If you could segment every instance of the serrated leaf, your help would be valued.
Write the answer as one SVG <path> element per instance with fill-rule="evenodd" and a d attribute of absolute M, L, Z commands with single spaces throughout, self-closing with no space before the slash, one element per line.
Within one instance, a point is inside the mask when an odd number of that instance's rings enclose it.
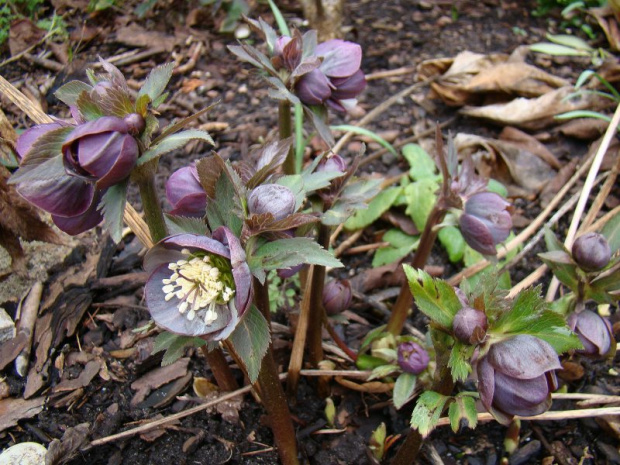
<path fill-rule="evenodd" d="M 396 380 L 393 390 L 393 402 L 396 409 L 398 410 L 408 402 L 412 396 L 415 390 L 417 378 L 416 375 L 409 373 L 402 373 Z"/>
<path fill-rule="evenodd" d="M 557 279 L 572 290 L 577 291 L 580 279 L 577 274 L 577 267 L 571 259 L 570 255 L 560 249 L 552 251 L 538 254 L 539 258 L 550 268 Z"/>
<path fill-rule="evenodd" d="M 117 244 L 122 240 L 123 218 L 127 195 L 128 179 L 112 186 L 105 192 L 97 209 L 102 211 L 105 227 L 113 241 Z"/>
<path fill-rule="evenodd" d="M 171 78 L 174 66 L 174 62 L 170 62 L 156 67 L 150 72 L 138 93 L 138 99 L 144 95 L 148 95 L 151 101 L 155 101 L 163 93 Z"/>
<path fill-rule="evenodd" d="M 243 222 L 240 217 L 242 209 L 241 201 L 233 180 L 230 177 L 235 173 L 230 171 L 224 166 L 215 185 L 215 194 L 212 200 L 207 201 L 206 216 L 209 227 L 212 231 L 221 226 L 227 226 L 238 238 L 241 234 Z"/>
<path fill-rule="evenodd" d="M 163 155 L 181 147 L 191 140 L 195 140 L 196 139 L 205 141 L 214 146 L 214 142 L 210 135 L 205 131 L 194 129 L 189 129 L 187 130 L 181 131 L 169 136 L 162 140 L 157 144 L 152 146 L 146 151 L 142 155 L 138 160 L 138 166 L 141 166 L 152 160 L 157 159 Z"/>
<path fill-rule="evenodd" d="M 426 438 L 436 426 L 438 422 L 445 405 L 449 398 L 433 391 L 427 391 L 421 394 L 412 413 L 411 422 L 411 427 L 419 431 L 423 438 Z"/>
<path fill-rule="evenodd" d="M 207 233 L 208 229 L 203 219 L 192 217 L 187 217 L 165 214 L 164 217 L 169 234 L 172 235 L 186 233 L 191 233 L 200 235 L 204 235 Z"/>
<path fill-rule="evenodd" d="M 451 369 L 451 375 L 455 381 L 464 381 L 473 370 L 469 361 L 472 357 L 475 346 L 471 345 L 466 345 L 459 341 L 455 341 L 450 354 L 448 365 Z"/>
<path fill-rule="evenodd" d="M 200 347 L 206 344 L 205 340 L 195 337 L 187 336 L 183 336 L 164 331 L 158 335 L 155 339 L 152 353 L 154 354 L 158 352 L 165 351 L 161 364 L 165 366 L 172 364 L 183 356 L 185 351 L 189 347 Z"/>
<path fill-rule="evenodd" d="M 611 217 L 603 227 L 600 232 L 607 240 L 609 244 L 611 251 L 613 256 L 620 248 L 620 212 Z"/>
<path fill-rule="evenodd" d="M 430 179 L 437 180 L 437 170 L 435 162 L 431 156 L 418 144 L 407 144 L 401 148 L 403 156 L 407 161 L 410 167 L 409 174 L 414 181 L 418 181 L 424 179 Z"/>
<path fill-rule="evenodd" d="M 232 53 L 242 60 L 247 62 L 260 69 L 266 71 L 274 77 L 278 77 L 278 74 L 271 63 L 270 59 L 257 49 L 247 44 L 243 44 L 241 45 L 229 45 L 228 48 Z"/>
<path fill-rule="evenodd" d="M 111 88 L 106 90 L 105 97 L 100 99 L 97 102 L 99 107 L 105 115 L 122 118 L 129 114 L 135 112 L 135 108 L 131 96 L 121 89 L 117 88 Z"/>
<path fill-rule="evenodd" d="M 368 205 L 366 209 L 356 211 L 345 223 L 344 227 L 348 230 L 355 230 L 362 229 L 371 224 L 393 205 L 394 201 L 401 192 L 402 188 L 400 187 L 392 187 L 378 193 L 371 201 Z"/>
<path fill-rule="evenodd" d="M 446 250 L 450 261 L 454 263 L 460 262 L 463 258 L 466 248 L 466 243 L 459 229 L 454 226 L 447 226 L 440 229 L 438 236 L 439 241 Z"/>
<path fill-rule="evenodd" d="M 262 147 L 257 151 L 252 153 L 252 158 L 257 160 L 258 169 L 246 183 L 248 189 L 252 189 L 265 181 L 268 177 L 279 169 L 286 158 L 291 148 L 294 139 L 290 137 L 285 139 L 272 142 Z"/>
<path fill-rule="evenodd" d="M 78 98 L 82 92 L 90 92 L 93 87 L 88 84 L 81 81 L 74 80 L 67 83 L 63 85 L 54 92 L 54 96 L 59 100 L 69 106 L 77 106 L 77 102 Z"/>
<path fill-rule="evenodd" d="M 419 181 L 414 182 L 406 186 L 403 191 L 407 201 L 407 208 L 405 213 L 411 217 L 419 231 L 423 230 L 429 215 L 435 203 L 436 199 L 435 193 L 439 187 L 436 181 L 426 178 Z"/>
<path fill-rule="evenodd" d="M 257 380 L 263 358 L 266 353 L 270 343 L 270 334 L 269 327 L 266 320 L 256 307 L 253 304 L 243 317 L 227 340 L 232 344 L 237 355 L 244 365 L 251 383 L 253 383 Z"/>
<path fill-rule="evenodd" d="M 282 101 L 287 101 L 292 104 L 297 104 L 301 103 L 298 97 L 289 91 L 282 81 L 278 78 L 274 77 L 265 77 L 266 80 L 272 87 L 268 89 L 268 96 L 274 99 Z"/>
<path fill-rule="evenodd" d="M 298 238 L 284 239 L 268 242 L 258 248 L 248 261 L 253 274 L 260 280 L 264 280 L 265 273 L 271 270 L 281 268 L 288 268 L 302 264 L 311 264 L 329 267 L 339 267 L 343 266 L 341 262 L 333 256 L 333 254 L 323 248 L 311 238 Z"/>
<path fill-rule="evenodd" d="M 598 303 L 602 303 L 613 304 L 620 300 L 620 269 L 618 269 L 610 274 L 607 274 L 597 278 L 587 285 L 584 293 L 586 299 L 591 299 Z"/>
<path fill-rule="evenodd" d="M 454 316 L 462 307 L 453 287 L 443 280 L 433 278 L 423 270 L 415 269 L 408 265 L 403 266 L 408 281 L 411 292 L 419 309 L 433 321 L 442 327 L 448 329 L 452 328 L 452 323 Z"/>

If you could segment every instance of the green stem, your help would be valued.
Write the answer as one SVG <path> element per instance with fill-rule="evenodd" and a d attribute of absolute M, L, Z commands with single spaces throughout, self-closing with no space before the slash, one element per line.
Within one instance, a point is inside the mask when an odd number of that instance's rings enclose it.
<path fill-rule="evenodd" d="M 294 114 L 295 136 L 295 172 L 300 173 L 302 169 L 303 163 L 304 150 L 305 148 L 303 130 L 303 107 L 301 103 L 294 105 Z"/>
<path fill-rule="evenodd" d="M 447 210 L 443 207 L 443 199 L 440 194 L 428 218 L 417 249 L 410 265 L 415 268 L 423 268 L 427 261 L 437 237 L 438 232 L 434 227 L 442 222 Z M 397 337 L 401 333 L 409 311 L 413 303 L 413 297 L 406 281 L 401 287 L 400 293 L 392 309 L 386 330 Z"/>
<path fill-rule="evenodd" d="M 155 175 L 157 168 L 157 161 L 147 163 L 134 171 L 134 179 L 139 187 L 146 222 L 149 228 L 151 238 L 155 243 L 168 236 L 167 229 L 155 184 Z"/>
<path fill-rule="evenodd" d="M 291 106 L 289 102 L 285 101 L 281 101 L 279 104 L 279 113 L 278 117 L 279 131 L 279 135 L 281 140 L 289 138 L 292 134 L 291 117 Z M 295 157 L 292 146 L 291 147 L 283 165 L 284 171 L 286 175 L 295 174 Z"/>
<path fill-rule="evenodd" d="M 290 412 L 279 377 L 273 354 L 272 344 L 270 344 L 262 362 L 257 381 L 254 385 L 259 390 L 261 399 L 269 415 L 269 419 L 282 465 L 298 465 L 296 438 Z M 269 316 L 269 296 L 268 287 L 255 280 L 255 303 L 262 314 Z"/>
<path fill-rule="evenodd" d="M 223 352 L 219 347 L 209 351 L 206 346 L 202 346 L 201 349 L 210 367 L 219 388 L 223 391 L 234 391 L 240 388 L 234 376 L 230 367 L 227 362 Z"/>

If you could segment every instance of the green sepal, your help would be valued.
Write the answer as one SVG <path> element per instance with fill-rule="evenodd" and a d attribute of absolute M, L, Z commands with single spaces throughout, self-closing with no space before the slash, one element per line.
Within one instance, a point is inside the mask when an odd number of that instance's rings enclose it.
<path fill-rule="evenodd" d="M 360 354 L 357 358 L 356 363 L 356 367 L 360 370 L 373 370 L 381 366 L 385 366 L 386 362 L 384 359 L 370 355 L 366 354 Z"/>
<path fill-rule="evenodd" d="M 231 343 L 238 357 L 244 365 L 246 371 L 251 384 L 257 380 L 263 358 L 266 353 L 270 343 L 270 333 L 268 323 L 258 309 L 253 304 L 246 312 L 227 341 Z"/>

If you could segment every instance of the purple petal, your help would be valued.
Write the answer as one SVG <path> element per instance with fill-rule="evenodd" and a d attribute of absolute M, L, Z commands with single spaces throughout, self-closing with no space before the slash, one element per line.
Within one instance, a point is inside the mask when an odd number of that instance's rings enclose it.
<path fill-rule="evenodd" d="M 57 122 L 49 123 L 37 125 L 30 128 L 23 132 L 19 137 L 16 143 L 16 151 L 20 158 L 26 157 L 36 140 L 50 131 L 66 126 L 65 124 Z"/>
<path fill-rule="evenodd" d="M 316 55 L 325 57 L 319 69 L 327 76 L 332 77 L 347 77 L 352 75 L 360 69 L 362 54 L 362 50 L 359 44 L 338 39 L 333 39 L 318 45 L 316 49 Z"/>
<path fill-rule="evenodd" d="M 166 183 L 166 196 L 169 202 L 173 207 L 171 214 L 193 216 L 203 216 L 205 212 L 207 200 L 206 192 L 204 190 L 198 179 L 196 166 L 192 165 L 180 169 L 174 172 L 170 177 Z"/>
<path fill-rule="evenodd" d="M 77 126 L 68 136 L 64 145 L 68 145 L 83 137 L 104 132 L 116 132 L 127 133 L 129 128 L 126 122 L 121 118 L 109 116 L 105 116 L 97 119 Z"/>
<path fill-rule="evenodd" d="M 304 75 L 296 84 L 296 94 L 306 105 L 321 105 L 331 94 L 331 89 L 329 79 L 318 69 L 316 69 Z"/>
<path fill-rule="evenodd" d="M 500 371 L 506 375 L 515 378 L 523 380 L 536 378 L 551 370 L 561 369 L 561 365 L 557 354 L 551 345 L 545 341 L 530 335 L 520 334 L 504 341 L 494 344 L 489 351 L 487 358 L 496 371 Z"/>
<path fill-rule="evenodd" d="M 466 242 L 471 248 L 484 255 L 496 255 L 497 251 L 493 237 L 485 224 L 477 218 L 471 215 L 465 213 L 460 216 L 459 223 L 460 230 Z"/>
<path fill-rule="evenodd" d="M 479 360 L 476 367 L 478 380 L 478 389 L 481 401 L 486 409 L 490 412 L 492 404 L 495 389 L 495 371 L 489 362 L 486 356 Z"/>
<path fill-rule="evenodd" d="M 103 221 L 103 217 L 98 207 L 101 197 L 101 193 L 97 192 L 88 210 L 80 215 L 72 217 L 64 217 L 52 215 L 52 220 L 59 229 L 70 235 L 76 235 L 91 229 L 98 225 Z"/>
<path fill-rule="evenodd" d="M 359 70 L 349 77 L 343 78 L 335 78 L 331 79 L 331 83 L 336 89 L 332 91 L 331 98 L 337 100 L 352 99 L 358 96 L 366 87 L 366 81 L 364 73 L 360 70 Z"/>
<path fill-rule="evenodd" d="M 207 196 L 205 192 L 202 192 L 185 196 L 185 197 L 178 202 L 175 207 L 169 212 L 171 215 L 201 218 L 205 215 L 207 202 Z"/>
<path fill-rule="evenodd" d="M 523 416 L 533 416 L 545 412 L 550 407 L 551 399 L 547 382 L 546 376 L 542 375 L 532 379 L 516 379 L 505 375 L 496 371 L 495 378 L 495 387 L 494 406 L 499 409 L 509 414 Z"/>

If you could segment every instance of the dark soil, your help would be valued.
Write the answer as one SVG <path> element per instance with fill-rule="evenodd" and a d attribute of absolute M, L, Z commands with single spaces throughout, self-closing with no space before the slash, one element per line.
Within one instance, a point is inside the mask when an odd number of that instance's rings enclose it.
<path fill-rule="evenodd" d="M 161 357 L 150 355 L 149 338 L 135 342 L 139 352 L 123 359 L 110 353 L 120 348 L 121 336 L 149 321 L 139 286 L 88 290 L 92 302 L 73 337 L 62 340 L 50 360 L 52 367 L 46 386 L 54 387 L 62 377 L 54 363 L 58 356 L 84 351 L 104 359 L 112 376 L 107 381 L 97 375 L 69 405 L 45 408 L 40 414 L 0 433 L 0 448 L 22 441 L 48 442 L 60 438 L 67 429 L 86 422 L 91 427 L 89 440 L 107 437 L 160 415 L 166 416 L 192 406 L 194 394 L 190 385 L 165 407 L 132 407 L 132 382 L 159 365 Z M 532 16 L 536 1 L 434 1 L 430 2 L 351 0 L 347 4 L 347 39 L 360 43 L 364 49 L 363 70 L 367 73 L 416 65 L 427 58 L 452 57 L 462 51 L 511 53 L 517 46 L 542 40 L 549 25 L 546 19 Z M 233 37 L 212 32 L 221 17 L 204 14 L 191 29 L 184 23 L 195 2 L 161 1 L 139 24 L 168 36 L 193 34 L 208 44 L 190 73 L 172 78 L 171 99 L 162 111 L 162 126 L 175 117 L 185 116 L 217 100 L 221 100 L 203 123 L 227 123 L 225 129 L 212 131 L 219 154 L 237 159 L 276 128 L 277 111 L 259 77 L 227 51 L 226 45 L 234 42 Z M 226 422 L 219 413 L 197 413 L 170 425 L 160 437 L 133 437 L 85 450 L 66 463 L 75 464 L 277 464 L 278 460 L 264 410 L 251 395 L 245 395 L 237 423 Z M 344 431 L 314 435 L 325 427 L 324 400 L 316 396 L 313 379 L 303 379 L 292 412 L 305 464 L 372 464 L 367 443 L 371 433 L 383 421 L 389 434 L 407 434 L 411 406 L 397 412 L 384 394 L 360 394 L 332 382 L 332 395 Z M 554 453 L 557 463 L 618 464 L 617 437 L 596 420 L 523 423 L 518 451 L 510 460 L 511 464 L 551 463 Z M 433 432 L 420 458 L 420 463 L 496 464 L 503 458 L 505 428 L 493 422 L 453 434 L 446 426 Z M 457 115 L 448 130 L 496 137 L 501 128 L 460 117 L 455 110 L 436 102 L 433 107 L 421 107 L 409 99 L 391 107 L 369 127 L 376 132 L 399 130 L 398 140 L 411 135 L 414 124 L 429 127 Z M 126 4 L 120 11 L 108 10 L 93 16 L 68 7 L 66 18 L 70 30 L 79 28 L 82 22 L 101 31 L 92 41 L 78 47 L 74 58 L 77 63 L 93 62 L 97 54 L 107 58 L 128 51 L 131 47 L 117 43 L 114 30 L 135 19 Z M 416 81 L 413 72 L 394 77 L 372 80 L 359 102 L 366 112 Z M 585 377 L 569 384 L 570 391 L 588 391 L 618 394 L 617 380 L 606 363 L 587 364 Z M 142 269 L 135 242 L 130 235 L 124 245 L 101 260 L 104 276 L 119 276 Z M 22 58 L 1 70 L 9 81 L 39 86 L 56 74 Z M 192 143 L 187 149 L 162 158 L 160 188 L 172 171 L 208 153 L 209 147 Z M 354 310 L 369 321 L 372 327 L 353 322 L 341 331 L 354 347 L 368 330 L 386 320 L 362 302 L 354 303 Z M 150 67 L 171 60 L 171 53 L 165 52 L 121 68 L 125 75 L 141 81 Z M 407 168 L 387 155 L 364 167 L 364 171 L 395 174 Z M 583 61 L 552 61 L 555 73 L 574 79 L 584 68 Z M 190 351 L 189 374 L 206 377 L 211 376 L 200 351 Z M 13 397 L 21 397 L 25 384 L 10 365 L 3 372 Z M 286 367 L 291 335 L 277 335 L 276 346 L 280 364 Z M 1 103 L 10 120 L 22 128 L 30 125 L 22 114 L 3 99 Z M 358 273 L 369 266 L 368 256 L 347 258 L 348 269 Z M 528 258 L 514 270 L 516 283 L 539 264 Z M 288 19 L 300 18 L 302 12 L 293 1 L 281 6 Z M 540 207 L 522 199 L 519 210 L 526 217 L 534 217 Z M 445 266 L 446 277 L 452 271 L 442 250 L 437 250 L 430 263 Z M 202 79 L 206 84 L 188 92 L 180 91 L 189 78 Z M 89 243 L 77 253 L 76 263 L 84 260 L 88 249 L 105 245 Z M 75 65 L 57 80 L 78 76 L 84 69 Z M 47 112 L 59 115 L 63 110 L 50 96 Z M 272 16 L 262 4 L 252 14 L 272 21 Z M 95 313 L 99 316 L 109 314 L 110 325 L 92 318 Z M 425 318 L 417 317 L 413 323 L 424 331 Z M 174 51 L 187 53 L 188 44 L 181 42 Z M 96 305 L 110 302 L 112 298 L 122 299 L 113 307 Z M 59 265 L 57 271 L 71 270 L 74 264 Z M 566 162 L 571 156 L 565 151 L 559 157 Z M 81 373 L 82 365 L 76 365 L 75 377 Z M 337 115 L 333 122 L 350 120 Z M 135 193 L 130 200 L 139 207 Z M 275 320 L 288 323 L 281 314 Z M 364 236 L 372 243 L 371 231 Z M 14 302 L 4 306 L 14 310 Z"/>

